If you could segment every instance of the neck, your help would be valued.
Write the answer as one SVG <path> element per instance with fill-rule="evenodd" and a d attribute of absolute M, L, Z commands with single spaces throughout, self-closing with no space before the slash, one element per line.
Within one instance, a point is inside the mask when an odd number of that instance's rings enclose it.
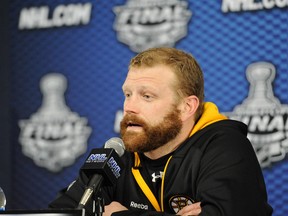
<path fill-rule="evenodd" d="M 147 152 L 144 153 L 145 156 L 153 160 L 157 159 L 172 152 L 177 149 L 177 148 L 180 144 L 180 142 L 177 146 L 175 145 L 171 145 L 170 142 L 154 150 Z"/>

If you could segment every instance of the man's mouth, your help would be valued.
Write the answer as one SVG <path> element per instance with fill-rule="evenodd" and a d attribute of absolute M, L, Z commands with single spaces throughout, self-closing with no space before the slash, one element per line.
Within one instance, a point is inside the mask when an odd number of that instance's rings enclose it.
<path fill-rule="evenodd" d="M 128 122 L 127 125 L 127 129 L 138 129 L 142 128 L 142 125 L 139 124 L 134 122 Z"/>

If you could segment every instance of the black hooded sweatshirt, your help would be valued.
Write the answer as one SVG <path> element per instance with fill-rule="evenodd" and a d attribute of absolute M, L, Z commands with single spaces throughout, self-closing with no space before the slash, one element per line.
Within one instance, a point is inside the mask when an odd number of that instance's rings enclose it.
<path fill-rule="evenodd" d="M 166 157 L 159 194 L 155 195 L 147 177 L 144 173 L 144 169 L 145 165 L 140 154 L 126 152 L 121 158 L 124 164 L 124 168 L 120 177 L 114 186 L 105 186 L 101 189 L 106 205 L 113 201 L 117 201 L 128 208 L 129 210 L 113 213 L 113 216 L 160 216 L 176 215 L 178 211 L 185 206 L 195 202 L 201 202 L 201 216 L 268 216 L 272 215 L 272 209 L 267 200 L 267 194 L 263 175 L 253 147 L 247 137 L 247 126 L 240 122 L 227 119 L 219 113 L 217 107 L 211 103 L 206 103 L 204 113 L 192 131 L 190 137 L 185 141 L 173 152 Z M 76 181 L 69 189 L 65 191 L 48 206 L 51 208 L 76 208 L 89 180 L 81 170 L 80 174 Z M 86 208 L 87 215 L 93 215 L 92 210 L 92 202 L 90 201 Z M 140 177 L 135 175 L 133 170 L 139 170 L 140 175 L 147 184 L 142 182 L 138 183 Z M 145 189 L 145 184 L 149 187 Z"/>

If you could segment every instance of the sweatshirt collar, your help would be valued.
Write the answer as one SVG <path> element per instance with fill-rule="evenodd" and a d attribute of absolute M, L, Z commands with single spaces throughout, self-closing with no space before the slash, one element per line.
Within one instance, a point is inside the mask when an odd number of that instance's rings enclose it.
<path fill-rule="evenodd" d="M 200 118 L 196 123 L 191 132 L 189 136 L 191 137 L 194 134 L 198 131 L 211 124 L 215 122 L 227 119 L 228 118 L 220 113 L 219 112 L 218 108 L 214 103 L 210 102 L 205 102 L 204 105 L 204 109 L 203 113 Z"/>

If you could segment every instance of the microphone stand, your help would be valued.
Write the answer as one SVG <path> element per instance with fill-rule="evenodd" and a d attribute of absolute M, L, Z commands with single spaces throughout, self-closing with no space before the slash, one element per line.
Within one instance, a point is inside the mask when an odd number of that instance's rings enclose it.
<path fill-rule="evenodd" d="M 104 204 L 105 206 L 104 202 L 105 204 L 103 197 L 102 198 L 101 187 L 100 189 L 97 194 L 96 192 L 93 200 L 93 206 L 95 206 L 94 212 L 95 214 L 95 216 L 102 216 L 104 211 Z"/>
<path fill-rule="evenodd" d="M 96 175 L 92 177 L 91 182 L 94 182 L 88 186 L 85 191 L 81 199 L 77 208 L 78 209 L 84 209 L 89 199 L 93 197 L 93 212 L 95 215 L 96 216 L 102 216 L 104 211 L 104 200 L 102 196 L 101 186 L 104 179 L 102 178 L 98 178 Z"/>

